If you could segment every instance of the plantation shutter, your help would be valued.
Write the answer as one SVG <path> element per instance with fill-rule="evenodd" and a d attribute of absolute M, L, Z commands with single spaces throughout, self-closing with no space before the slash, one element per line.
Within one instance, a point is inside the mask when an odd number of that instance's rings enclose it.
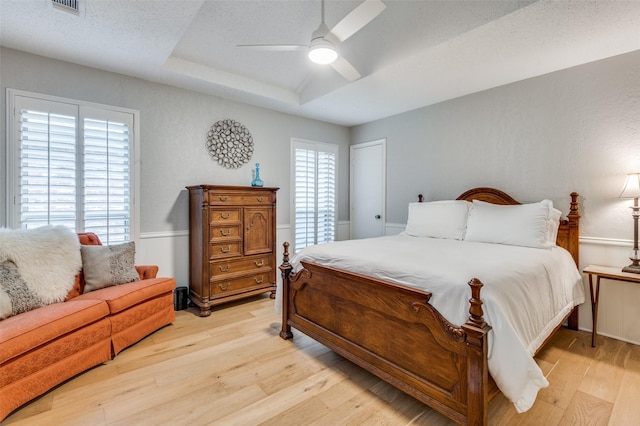
<path fill-rule="evenodd" d="M 83 182 L 83 208 L 84 214 L 83 229 L 105 237 L 106 241 L 113 243 L 128 241 L 130 233 L 130 202 L 131 198 L 130 177 L 130 152 L 129 123 L 125 122 L 126 117 L 114 117 L 120 120 L 90 118 L 108 115 L 97 111 L 92 111 L 83 109 L 83 136 L 84 171 Z M 112 111 L 109 115 L 115 115 Z"/>
<path fill-rule="evenodd" d="M 294 253 L 308 246 L 335 240 L 336 212 L 336 166 L 337 148 L 331 145 L 294 141 L 295 146 L 294 153 L 294 223 Z"/>
<path fill-rule="evenodd" d="M 14 109 L 16 136 L 12 146 L 13 157 L 17 165 L 14 171 L 14 217 L 12 222 L 23 228 L 34 228 L 45 225 L 64 225 L 78 232 L 95 232 L 104 244 L 123 242 L 131 239 L 131 147 L 131 130 L 133 122 L 133 114 L 83 105 L 77 105 L 19 96 L 15 96 Z"/>
<path fill-rule="evenodd" d="M 318 180 L 317 191 L 318 195 L 317 200 L 317 213 L 317 236 L 316 243 L 322 243 L 335 241 L 336 208 L 336 182 L 335 178 L 336 170 L 335 154 L 322 151 L 318 153 L 317 172 Z"/>
<path fill-rule="evenodd" d="M 21 228 L 30 229 L 49 224 L 56 225 L 64 225 L 74 229 L 76 224 L 76 170 L 77 146 L 76 141 L 77 127 L 76 108 L 69 105 L 46 102 L 40 102 L 36 105 L 26 98 L 24 103 L 19 106 L 19 124 L 18 171 L 19 175 L 17 199 Z"/>

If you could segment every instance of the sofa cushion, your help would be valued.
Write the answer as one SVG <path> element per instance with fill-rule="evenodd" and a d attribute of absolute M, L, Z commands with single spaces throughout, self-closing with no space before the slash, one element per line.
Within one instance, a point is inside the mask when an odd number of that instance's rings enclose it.
<path fill-rule="evenodd" d="M 27 353 L 11 360 L 6 364 L 0 364 L 0 380 L 3 384 L 0 388 L 0 423 L 15 409 L 46 392 L 57 385 L 92 367 L 100 364 L 111 359 L 111 343 L 109 338 L 110 324 L 109 319 L 105 318 L 75 332 L 69 334 L 46 345 L 35 351 Z M 45 418 L 39 423 L 44 424 L 63 424 L 60 419 Z"/>
<path fill-rule="evenodd" d="M 88 292 L 110 286 L 133 282 L 139 280 L 139 275 L 134 265 L 135 255 L 135 247 L 134 242 L 106 246 L 98 245 L 86 245 L 81 246 L 81 250 L 84 278 L 86 282 L 84 292 Z"/>
<path fill-rule="evenodd" d="M 4 363 L 0 364 L 0 387 L 4 391 L 4 387 L 10 384 L 19 382 L 48 368 L 55 368 L 59 370 L 69 370 L 76 372 L 75 367 L 67 365 L 67 360 L 76 354 L 88 350 L 97 349 L 102 362 L 111 358 L 111 322 L 105 317 L 94 322 L 89 323 L 82 327 L 14 357 Z M 72 375 L 61 371 L 60 372 L 68 377 Z"/>
<path fill-rule="evenodd" d="M 88 300 L 61 302 L 44 306 L 35 310 L 11 317 L 0 322 L 0 364 L 19 355 L 76 330 L 84 327 L 107 316 L 109 312 L 108 306 L 103 300 Z"/>
<path fill-rule="evenodd" d="M 110 316 L 112 333 L 111 337 L 112 341 L 112 346 L 114 354 L 118 354 L 123 349 L 137 342 L 162 327 L 175 321 L 175 312 L 173 306 L 173 293 L 166 293 L 136 305 L 130 308 Z"/>
<path fill-rule="evenodd" d="M 107 303 L 109 310 L 112 315 L 122 311 L 163 294 L 172 293 L 176 286 L 175 278 L 153 278 L 116 286 L 108 287 L 98 290 L 85 293 L 72 300 L 101 300 Z"/>

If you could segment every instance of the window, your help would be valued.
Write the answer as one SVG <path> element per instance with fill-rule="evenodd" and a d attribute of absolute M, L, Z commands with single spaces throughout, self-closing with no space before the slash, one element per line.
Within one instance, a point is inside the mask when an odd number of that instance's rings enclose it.
<path fill-rule="evenodd" d="M 95 232 L 105 244 L 128 241 L 132 239 L 134 124 L 137 119 L 135 111 L 10 90 L 11 125 L 8 157 L 9 207 L 8 218 L 11 226 L 27 229 L 49 224 L 66 226 L 78 232 Z"/>
<path fill-rule="evenodd" d="M 293 173 L 294 181 L 292 186 L 294 190 L 293 216 L 294 220 L 294 249 L 295 253 L 308 246 L 328 242 L 335 241 L 337 213 L 336 203 L 337 161 L 338 147 L 339 146 L 292 139 Z"/>

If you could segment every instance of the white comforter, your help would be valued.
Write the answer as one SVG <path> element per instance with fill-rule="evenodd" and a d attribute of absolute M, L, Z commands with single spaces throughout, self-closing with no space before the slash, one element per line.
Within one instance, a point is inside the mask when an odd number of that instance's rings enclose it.
<path fill-rule="evenodd" d="M 585 298 L 580 274 L 570 254 L 562 248 L 542 249 L 492 244 L 397 235 L 363 240 L 352 240 L 318 245 L 306 248 L 291 260 L 295 272 L 301 268 L 299 261 L 304 260 L 351 271 L 405 285 L 424 289 L 432 292 L 431 304 L 452 323 L 462 325 L 468 318 L 470 288 L 467 283 L 473 277 L 480 279 L 484 285 L 481 292 L 485 319 L 492 327 L 489 337 L 489 371 L 500 389 L 514 404 L 518 412 L 524 412 L 532 406 L 540 388 L 548 386 L 548 382 L 533 358 L 533 354 L 573 307 L 584 302 Z M 275 306 L 281 305 L 281 296 L 279 288 Z"/>

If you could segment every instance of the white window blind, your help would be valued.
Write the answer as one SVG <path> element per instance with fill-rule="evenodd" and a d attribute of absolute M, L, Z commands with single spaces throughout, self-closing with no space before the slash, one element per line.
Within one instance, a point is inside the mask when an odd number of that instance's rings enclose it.
<path fill-rule="evenodd" d="M 293 144 L 294 162 L 294 231 L 295 235 L 294 249 L 296 253 L 305 247 L 335 240 L 335 231 L 337 218 L 336 199 L 336 184 L 337 146 L 333 145 L 294 140 Z"/>
<path fill-rule="evenodd" d="M 20 128 L 18 172 L 19 176 L 17 202 L 19 209 L 21 227 L 29 229 L 48 224 L 63 225 L 75 229 L 76 219 L 76 159 L 77 155 L 76 136 L 77 117 L 30 109 L 21 108 L 19 116 Z"/>
<path fill-rule="evenodd" d="M 94 231 L 105 245 L 131 240 L 132 206 L 132 136 L 134 113 L 87 105 L 41 99 L 30 96 L 13 95 L 12 99 L 13 107 L 14 131 L 10 144 L 12 154 L 8 156 L 12 197 L 14 206 L 8 217 L 13 227 L 33 228 L 49 224 L 64 225 L 78 232 Z"/>
<path fill-rule="evenodd" d="M 126 123 L 86 118 L 83 120 L 84 132 L 84 174 L 83 178 L 84 204 L 84 217 L 83 230 L 94 232 L 99 235 L 105 235 L 110 242 L 120 242 L 129 240 L 130 232 L 130 198 L 129 125 Z"/>

